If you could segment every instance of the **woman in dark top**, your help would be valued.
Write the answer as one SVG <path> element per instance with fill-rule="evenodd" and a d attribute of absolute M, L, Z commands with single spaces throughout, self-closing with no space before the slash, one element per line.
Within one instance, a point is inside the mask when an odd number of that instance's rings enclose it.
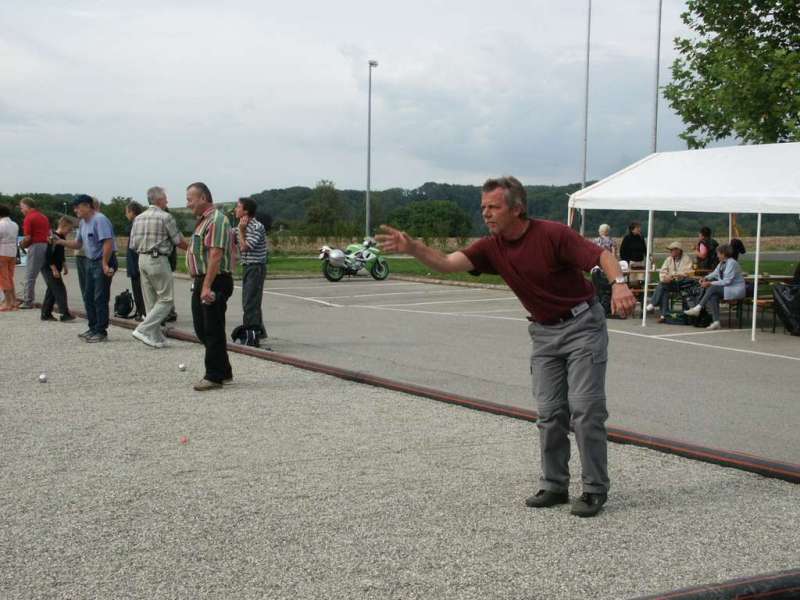
<path fill-rule="evenodd" d="M 647 248 L 646 243 L 641 233 L 641 224 L 638 222 L 632 222 L 629 226 L 629 233 L 623 238 L 620 249 L 620 259 L 632 263 L 641 263 L 645 260 Z"/>
<path fill-rule="evenodd" d="M 628 262 L 629 267 L 632 271 L 629 276 L 629 282 L 633 285 L 640 286 L 644 279 L 644 275 L 645 261 L 647 248 L 646 243 L 641 233 L 641 224 L 638 222 L 632 222 L 628 228 L 628 234 L 625 235 L 620 246 L 620 259 Z"/>

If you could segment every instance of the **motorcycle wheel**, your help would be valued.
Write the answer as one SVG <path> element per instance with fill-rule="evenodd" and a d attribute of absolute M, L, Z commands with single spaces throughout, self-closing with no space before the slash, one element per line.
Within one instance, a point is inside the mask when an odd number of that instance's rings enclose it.
<path fill-rule="evenodd" d="M 370 271 L 370 273 L 375 280 L 384 280 L 388 277 L 389 273 L 389 268 L 388 263 L 382 258 L 378 258 L 373 265 Z"/>
<path fill-rule="evenodd" d="M 326 279 L 332 282 L 336 282 L 340 281 L 343 277 L 345 273 L 344 268 L 332 266 L 327 260 L 324 260 L 322 264 L 322 273 Z"/>

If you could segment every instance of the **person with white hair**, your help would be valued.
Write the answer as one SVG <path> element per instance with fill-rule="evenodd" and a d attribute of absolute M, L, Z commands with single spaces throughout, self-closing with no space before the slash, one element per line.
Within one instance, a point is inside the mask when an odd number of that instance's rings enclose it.
<path fill-rule="evenodd" d="M 599 237 L 593 239 L 594 243 L 606 250 L 616 258 L 618 255 L 616 242 L 610 237 L 610 226 L 607 224 L 603 224 L 599 226 L 598 231 Z"/>

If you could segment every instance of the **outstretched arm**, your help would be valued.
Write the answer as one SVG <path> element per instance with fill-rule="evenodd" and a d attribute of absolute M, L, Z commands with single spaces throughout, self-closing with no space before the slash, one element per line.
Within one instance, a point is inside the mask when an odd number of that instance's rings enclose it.
<path fill-rule="evenodd" d="M 382 250 L 389 252 L 408 254 L 414 257 L 430 268 L 443 273 L 467 271 L 474 271 L 474 266 L 464 253 L 457 251 L 449 254 L 445 254 L 433 248 L 427 246 L 419 240 L 414 240 L 406 233 L 382 224 L 381 228 L 384 233 L 379 234 L 375 236 Z"/>

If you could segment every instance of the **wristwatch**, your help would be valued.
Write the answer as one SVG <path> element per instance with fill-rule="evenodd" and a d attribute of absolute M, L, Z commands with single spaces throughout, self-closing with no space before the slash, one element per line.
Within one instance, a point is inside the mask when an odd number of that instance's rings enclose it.
<path fill-rule="evenodd" d="M 612 287 L 615 284 L 625 284 L 626 282 L 624 276 L 617 276 L 612 283 Z"/>

